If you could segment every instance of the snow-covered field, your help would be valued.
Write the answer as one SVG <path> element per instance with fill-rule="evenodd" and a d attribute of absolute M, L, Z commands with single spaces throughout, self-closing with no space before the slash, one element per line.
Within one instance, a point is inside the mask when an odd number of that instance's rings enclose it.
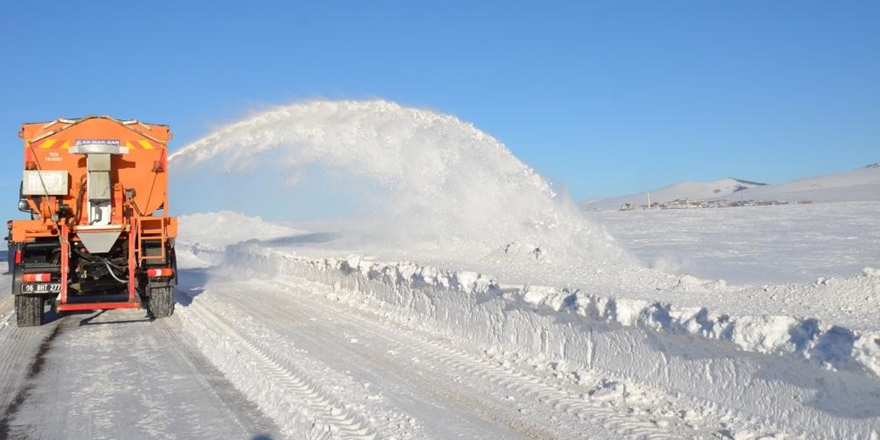
<path fill-rule="evenodd" d="M 610 211 L 588 213 L 589 218 L 604 225 L 619 242 L 636 254 L 644 265 L 672 273 L 692 275 L 708 279 L 722 279 L 730 283 L 758 285 L 772 283 L 813 282 L 820 278 L 849 277 L 859 274 L 864 267 L 880 267 L 880 202 L 852 202 L 808 205 L 791 205 L 713 209 Z"/>
<path fill-rule="evenodd" d="M 152 324 L 127 311 L 64 316 L 35 331 L 12 327 L 9 288 L 0 295 L 0 350 L 11 355 L 1 358 L 0 436 L 61 437 L 116 438 L 216 437 L 218 431 L 258 438 L 557 438 L 880 439 L 880 203 L 844 203 L 750 208 L 582 214 L 574 205 L 556 197 L 549 185 L 493 138 L 456 118 L 381 101 L 347 102 L 315 101 L 279 108 L 233 124 L 177 152 L 171 159 L 183 182 L 206 182 L 210 194 L 233 194 L 250 177 L 271 178 L 271 192 L 249 191 L 247 207 L 272 207 L 275 211 L 239 213 L 225 210 L 182 216 L 178 249 L 180 276 L 175 316 Z M 359 189 L 345 193 L 362 209 L 353 221 L 295 222 L 287 197 L 314 176 L 331 176 L 333 185 Z M 50 409 L 53 393 L 67 406 L 79 395 L 87 405 L 70 417 Z M 160 382 L 138 383 L 144 368 L 161 370 Z M 89 374 L 58 381 L 72 365 L 82 365 Z M 116 394 L 94 384 L 112 383 Z M 311 169 L 307 177 L 285 171 Z M 211 425 L 212 412 L 224 423 Z"/>

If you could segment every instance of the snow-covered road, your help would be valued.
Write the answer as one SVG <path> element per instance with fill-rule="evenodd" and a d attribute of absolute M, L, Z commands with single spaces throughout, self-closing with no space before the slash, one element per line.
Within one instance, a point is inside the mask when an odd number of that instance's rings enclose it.
<path fill-rule="evenodd" d="M 16 328 L 12 314 L 12 297 L 4 293 L 0 302 L 0 431 L 0 439 L 63 438 L 70 439 L 167 438 L 274 438 L 278 430 L 272 420 L 264 415 L 250 402 L 180 334 L 180 321 L 176 318 L 150 322 L 142 309 L 69 314 L 36 328 Z"/>
<path fill-rule="evenodd" d="M 214 273 L 192 298 L 179 298 L 186 306 L 179 308 L 186 334 L 196 339 L 208 357 L 239 387 L 281 426 L 284 435 L 290 438 L 528 438 L 688 438 L 707 433 L 676 420 L 636 413 L 635 407 L 611 391 L 605 398 L 583 399 L 592 389 L 571 377 L 558 377 L 553 371 L 498 358 L 472 347 L 408 328 L 339 303 L 330 302 L 308 289 L 322 289 L 304 280 L 242 282 Z"/>

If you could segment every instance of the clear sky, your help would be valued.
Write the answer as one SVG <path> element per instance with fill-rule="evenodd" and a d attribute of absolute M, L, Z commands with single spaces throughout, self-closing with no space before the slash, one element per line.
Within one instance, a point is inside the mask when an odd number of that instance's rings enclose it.
<path fill-rule="evenodd" d="M 770 183 L 852 169 L 880 160 L 880 1 L 864 1 L 508 1 L 169 1 L 131 2 L 86 0 L 81 2 L 7 1 L 0 3 L 0 169 L 0 217 L 15 217 L 23 147 L 17 136 L 20 123 L 99 114 L 170 124 L 176 136 L 172 151 L 209 132 L 211 128 L 269 106 L 318 97 L 349 99 L 381 98 L 456 115 L 501 140 L 520 158 L 579 200 L 642 191 L 684 180 L 705 181 L 729 176 Z"/>

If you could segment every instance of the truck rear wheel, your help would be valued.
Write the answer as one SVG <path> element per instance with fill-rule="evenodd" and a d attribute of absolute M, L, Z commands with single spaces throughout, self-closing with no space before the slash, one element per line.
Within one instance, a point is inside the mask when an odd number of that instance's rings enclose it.
<path fill-rule="evenodd" d="M 174 310 L 173 287 L 151 287 L 147 301 L 147 307 L 150 314 L 153 318 L 165 318 L 171 316 Z"/>
<path fill-rule="evenodd" d="M 20 327 L 27 327 L 38 326 L 42 324 L 44 316 L 44 297 L 39 295 L 15 295 L 15 312 L 17 319 L 17 325 Z"/>

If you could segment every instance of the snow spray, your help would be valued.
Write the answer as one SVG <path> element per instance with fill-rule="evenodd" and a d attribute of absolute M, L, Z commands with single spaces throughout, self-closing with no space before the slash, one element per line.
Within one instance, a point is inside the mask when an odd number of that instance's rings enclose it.
<path fill-rule="evenodd" d="M 260 200 L 258 206 L 285 206 L 289 215 L 316 207 L 302 206 L 304 198 L 296 198 L 304 177 L 322 181 L 317 187 L 348 188 L 347 194 L 355 196 L 360 207 L 368 206 L 369 215 L 360 214 L 357 224 L 369 230 L 361 235 L 374 237 L 378 244 L 413 243 L 460 246 L 468 244 L 491 250 L 502 249 L 510 243 L 533 243 L 540 246 L 577 248 L 605 261 L 620 257 L 623 253 L 600 226 L 589 223 L 573 204 L 555 195 L 547 181 L 511 154 L 498 140 L 453 116 L 403 106 L 383 100 L 357 101 L 336 101 L 316 100 L 275 108 L 220 128 L 170 155 L 171 171 L 179 176 L 190 174 L 189 183 L 215 175 L 210 184 L 215 198 L 244 191 L 248 201 Z M 257 179 L 275 175 L 277 181 L 254 189 Z M 283 213 L 246 212 L 270 218 L 286 217 Z M 326 198 L 311 201 L 316 204 L 334 203 Z"/>

